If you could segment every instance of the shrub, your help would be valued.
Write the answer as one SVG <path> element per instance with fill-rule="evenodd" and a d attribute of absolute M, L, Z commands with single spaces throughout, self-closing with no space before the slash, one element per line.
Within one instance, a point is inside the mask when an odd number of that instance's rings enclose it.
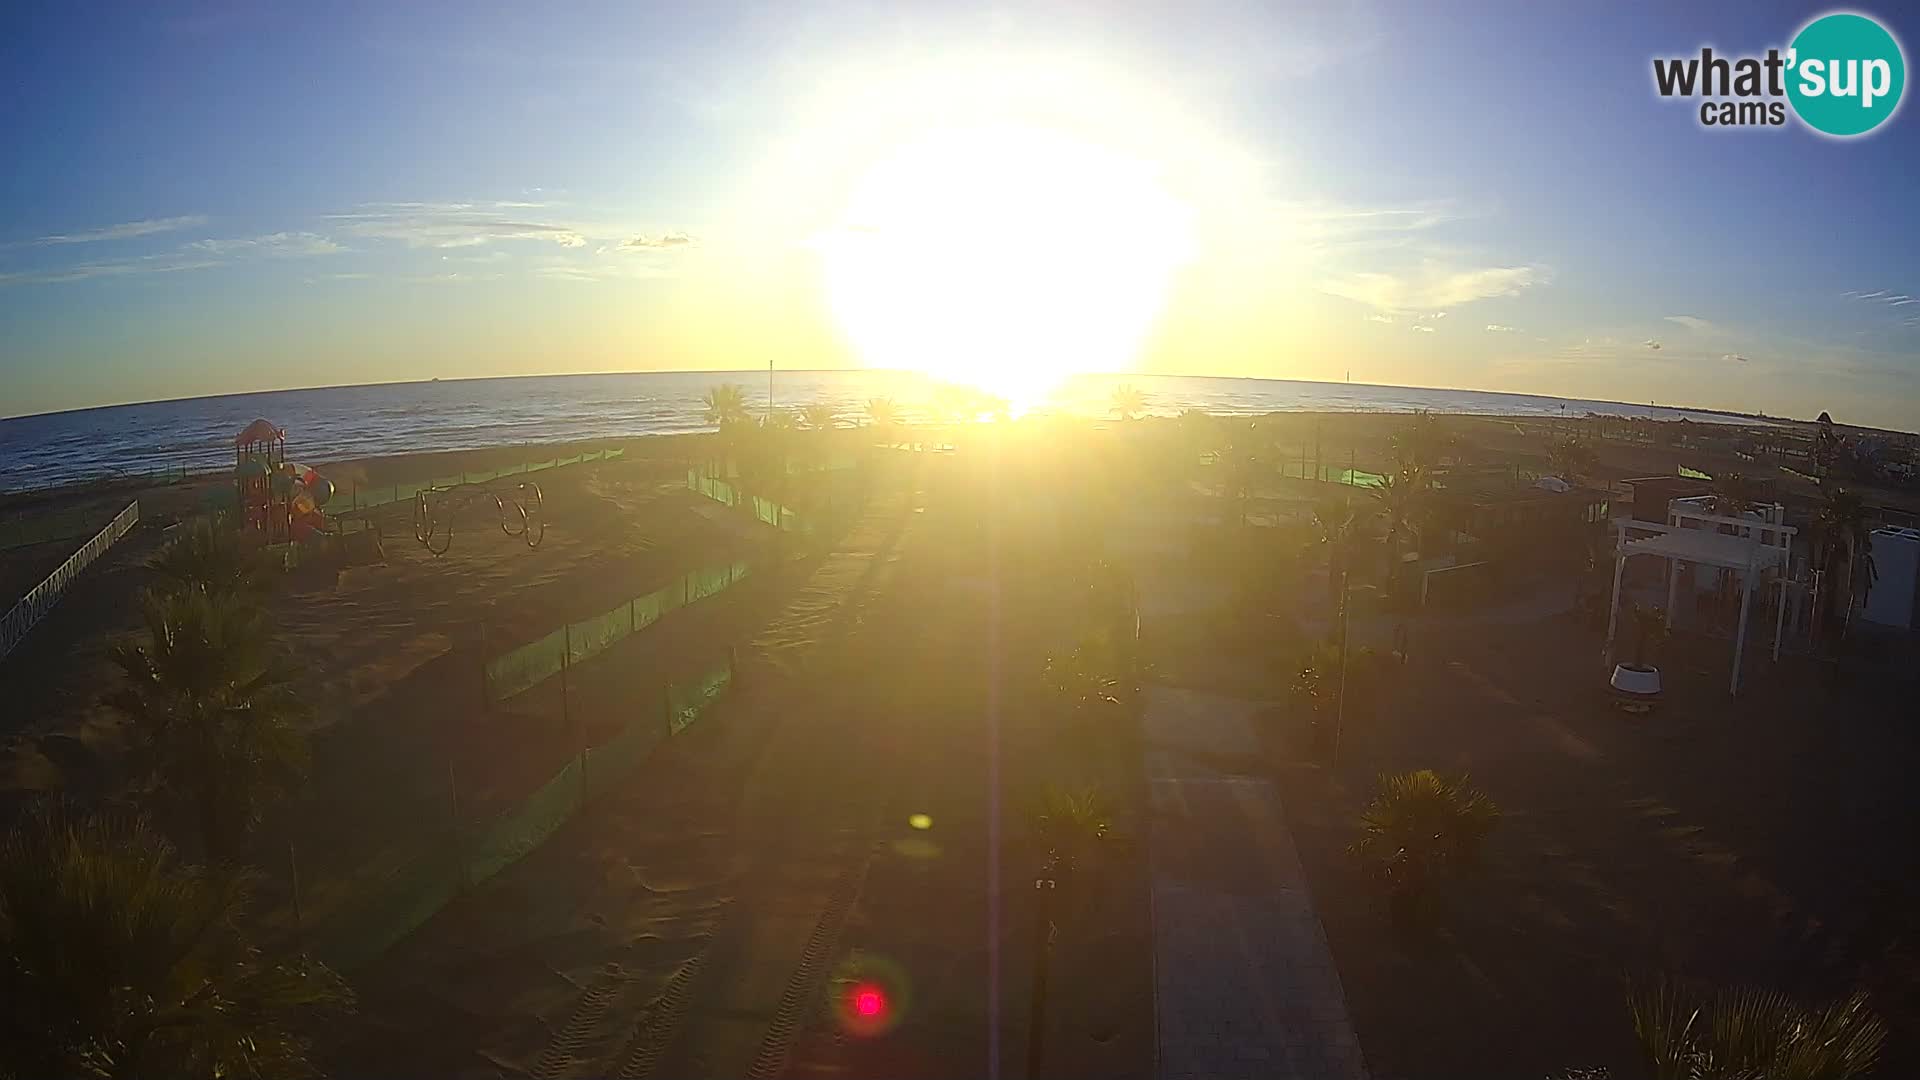
<path fill-rule="evenodd" d="M 1378 792 L 1360 818 L 1361 836 L 1348 848 L 1385 884 L 1395 905 L 1418 904 L 1442 877 L 1476 866 L 1482 843 L 1501 816 L 1497 806 L 1464 776 L 1449 780 L 1428 769 L 1380 777 Z"/>

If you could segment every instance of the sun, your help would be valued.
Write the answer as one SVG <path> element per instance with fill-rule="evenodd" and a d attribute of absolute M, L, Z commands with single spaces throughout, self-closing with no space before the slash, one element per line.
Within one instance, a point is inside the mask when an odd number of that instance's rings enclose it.
<path fill-rule="evenodd" d="M 1037 126 L 988 124 L 932 130 L 898 145 L 855 182 L 839 224 L 819 244 L 829 305 L 841 330 L 867 366 L 922 371 L 937 379 L 973 385 L 1005 398 L 1021 411 L 1042 401 L 1062 380 L 1077 373 L 1125 371 L 1135 362 L 1188 248 L 1189 209 L 1162 187 L 1151 164 L 1068 133 Z"/>

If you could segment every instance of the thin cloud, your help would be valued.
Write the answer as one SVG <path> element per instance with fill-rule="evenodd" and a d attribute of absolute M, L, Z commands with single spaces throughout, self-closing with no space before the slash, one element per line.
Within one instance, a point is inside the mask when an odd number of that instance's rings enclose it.
<path fill-rule="evenodd" d="M 1644 348 L 1650 350 L 1657 351 L 1662 348 L 1662 343 L 1657 340 L 1649 339 L 1642 343 Z"/>
<path fill-rule="evenodd" d="M 1412 328 L 1417 332 L 1432 333 L 1436 332 L 1434 327 L 1427 325 L 1417 325 Z"/>
<path fill-rule="evenodd" d="M 69 245 L 129 239 L 201 226 L 209 219 L 204 215 L 184 215 L 122 223 L 80 232 L 50 235 L 34 239 L 31 243 L 41 245 Z"/>
<path fill-rule="evenodd" d="M 1886 304 L 1889 306 L 1898 307 L 1916 303 L 1920 303 L 1920 299 L 1907 294 L 1897 293 L 1884 289 L 1879 289 L 1868 292 L 1849 291 L 1842 294 L 1842 298 Z"/>
<path fill-rule="evenodd" d="M 527 220 L 511 211 L 538 208 L 537 204 L 515 203 L 385 203 L 364 205 L 350 212 L 327 215 L 327 219 L 348 234 L 365 238 L 399 241 L 416 248 L 453 248 L 480 245 L 499 240 L 523 240 L 547 242 L 566 248 L 586 247 L 587 239 L 576 227 L 555 222 Z"/>
<path fill-rule="evenodd" d="M 688 246 L 694 243 L 693 239 L 684 232 L 674 232 L 653 236 L 635 236 L 622 241 L 620 247 L 624 249 L 641 249 L 662 250 Z"/>
<path fill-rule="evenodd" d="M 1284 201 L 1270 204 L 1271 225 L 1290 247 L 1325 255 L 1346 254 L 1415 248 L 1427 243 L 1427 234 L 1434 228 L 1459 220 L 1460 216 L 1449 204 L 1437 203 L 1395 207 L 1365 207 L 1321 201 Z"/>
<path fill-rule="evenodd" d="M 1749 358 L 1743 355 L 1729 353 L 1723 354 L 1722 359 L 1726 361 L 1742 363 L 1746 363 L 1751 362 Z"/>
<path fill-rule="evenodd" d="M 1393 316 L 1377 313 L 1367 315 L 1367 321 L 1388 324 L 1392 324 L 1396 321 Z"/>
<path fill-rule="evenodd" d="M 1673 323 L 1696 333 L 1710 334 L 1719 331 L 1719 326 L 1709 320 L 1690 315 L 1670 315 L 1664 317 L 1664 321 Z"/>
<path fill-rule="evenodd" d="M 207 239 L 189 243 L 186 248 L 218 256 L 235 256 L 258 255 L 277 257 L 317 256 L 342 252 L 345 248 L 328 238 L 312 232 L 283 232 L 248 238 Z"/>
<path fill-rule="evenodd" d="M 1547 271 L 1536 266 L 1458 267 L 1430 259 L 1410 272 L 1371 272 L 1342 275 L 1323 280 L 1318 287 L 1326 293 L 1359 302 L 1384 313 L 1402 313 L 1451 308 L 1487 298 L 1514 295 L 1548 280 Z"/>
<path fill-rule="evenodd" d="M 101 278 L 166 273 L 200 269 L 223 265 L 219 259 L 173 256 L 149 256 L 138 258 L 97 261 L 58 268 L 0 273 L 0 286 L 64 283 Z"/>
<path fill-rule="evenodd" d="M 1516 327 L 1502 324 L 1490 324 L 1485 324 L 1484 331 L 1495 333 L 1515 333 L 1519 332 Z"/>

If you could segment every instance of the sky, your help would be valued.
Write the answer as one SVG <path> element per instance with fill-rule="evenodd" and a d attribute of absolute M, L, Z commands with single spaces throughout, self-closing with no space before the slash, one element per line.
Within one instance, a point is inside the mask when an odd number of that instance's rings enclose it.
<path fill-rule="evenodd" d="M 1712 4 L 1144 3 L 1080 1 L 1007 4 L 46 4 L 11 14 L 0 65 L 0 416 L 199 394 L 429 378 L 596 371 L 910 367 L 1002 384 L 1080 370 L 1297 378 L 1509 391 L 1806 416 L 1920 429 L 1920 116 L 1910 106 L 1866 138 L 1827 140 L 1799 125 L 1714 131 L 1653 89 L 1651 58 L 1780 47 L 1825 5 Z M 1920 13 L 1857 8 L 1918 41 Z"/>

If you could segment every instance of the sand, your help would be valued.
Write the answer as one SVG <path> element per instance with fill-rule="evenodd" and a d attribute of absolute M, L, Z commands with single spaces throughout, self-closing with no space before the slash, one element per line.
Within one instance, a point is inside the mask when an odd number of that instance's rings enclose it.
<path fill-rule="evenodd" d="M 1024 1068 L 1033 913 L 1024 806 L 1046 781 L 1096 779 L 1114 795 L 1124 834 L 1146 836 L 1138 753 L 1125 734 L 1065 730 L 1038 681 L 1045 655 L 1072 643 L 1072 598 L 1062 594 L 1061 536 L 1124 536 L 1111 553 L 1141 570 L 1154 658 L 1164 681 L 1272 698 L 1275 660 L 1311 630 L 1325 583 L 1304 582 L 1295 613 L 1241 605 L 1235 580 L 1184 560 L 1185 518 L 1199 503 L 1145 438 L 1151 422 L 991 452 L 986 437 L 956 455 L 894 455 L 861 522 L 820 550 L 790 547 L 771 569 L 572 670 L 564 707 L 556 679 L 492 710 L 479 697 L 479 659 L 727 553 L 767 558 L 766 533 L 684 491 L 682 459 L 701 455 L 698 441 L 636 440 L 627 459 L 540 474 L 552 525 L 535 552 L 489 527 L 462 528 L 443 559 L 415 546 L 404 506 L 374 514 L 388 538 L 386 565 L 294 575 L 273 602 L 282 638 L 302 665 L 317 713 L 313 790 L 269 821 L 255 853 L 268 874 L 263 925 L 280 941 L 300 942 L 283 851 L 299 859 L 306 921 L 323 916 L 459 815 L 472 822 L 518 801 L 573 756 L 652 707 L 664 678 L 733 645 L 741 659 L 740 691 L 520 863 L 468 894 L 354 978 L 364 997 L 361 1018 L 325 1035 L 323 1054 L 342 1075 L 983 1076 L 991 1052 L 1009 1076 Z M 1573 672 L 1553 666 L 1566 632 L 1522 622 L 1458 633 L 1539 661 L 1524 686 L 1483 655 L 1450 656 L 1438 631 L 1413 679 L 1444 711 L 1409 689 L 1337 773 L 1278 759 L 1289 814 L 1317 897 L 1368 1055 L 1415 1074 L 1462 1075 L 1491 1032 L 1511 1040 L 1538 1075 L 1551 1039 L 1598 1056 L 1616 1046 L 1612 989 L 1593 960 L 1647 934 L 1647 912 L 1685 904 L 1704 935 L 1711 904 L 1758 904 L 1683 957 L 1711 972 L 1775 969 L 1722 963 L 1782 902 L 1830 922 L 1860 888 L 1861 862 L 1766 840 L 1721 743 L 1669 764 L 1662 748 L 1629 751 L 1613 719 L 1580 713 Z M 1445 967 L 1424 967 L 1388 947 L 1339 851 L 1371 770 L 1414 764 L 1469 765 L 1521 814 L 1502 867 L 1548 862 L 1555 889 L 1515 881 L 1482 899 L 1488 911 Z M 0 670 L 0 690 L 20 710 L 5 731 L 0 790 L 114 791 L 119 721 L 100 706 L 106 644 L 132 626 L 130 604 L 161 535 L 156 522 L 128 537 Z M 1114 856 L 1094 907 L 1058 945 L 1048 1075 L 1146 1076 L 1153 1046 L 1144 849 L 1138 842 Z M 1721 852 L 1800 866 L 1661 891 L 1674 870 L 1630 801 L 1698 814 Z M 1397 418 L 1290 416 L 1274 422 L 1283 442 L 1365 470 L 1384 464 Z M 849 964 L 898 977 L 902 1024 L 882 1038 L 847 1037 L 824 1006 L 834 972 Z M 522 449 L 376 460 L 327 466 L 374 484 L 521 460 Z M 1459 421 L 1488 456 L 1543 459 L 1542 425 Z M 1601 478 L 1673 472 L 1672 450 L 1605 448 Z M 1765 758 L 1777 784 L 1801 746 L 1784 714 Z M 1452 1043 L 1425 1033 L 1422 1016 L 1457 1000 Z M 1851 757 L 1819 775 L 1844 788 L 1863 766 Z M 197 496 L 186 484 L 151 497 L 187 509 Z M 1577 1022 L 1543 1017 L 1563 995 Z M 1809 866 L 1839 882 L 1822 893 Z"/>

